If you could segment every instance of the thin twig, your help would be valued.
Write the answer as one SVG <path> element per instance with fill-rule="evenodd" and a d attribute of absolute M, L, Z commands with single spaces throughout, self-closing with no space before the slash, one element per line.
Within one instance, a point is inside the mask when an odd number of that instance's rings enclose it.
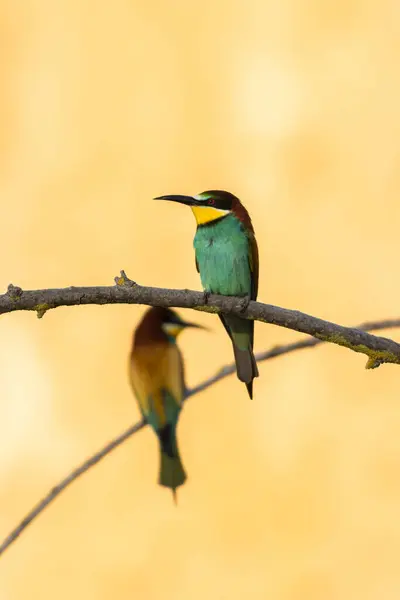
<path fill-rule="evenodd" d="M 302 349 L 308 348 L 312 348 L 323 343 L 321 340 L 310 338 L 309 338 L 285 345 L 279 345 L 274 347 L 269 350 L 258 353 L 255 356 L 258 363 L 267 360 Z M 222 368 L 213 376 L 209 378 L 187 391 L 185 400 L 191 396 L 203 391 L 227 376 L 236 372 L 236 365 L 233 363 Z M 365 331 L 377 331 L 392 328 L 400 327 L 400 319 L 388 319 L 384 321 L 370 322 L 365 322 L 356 328 Z"/>
<path fill-rule="evenodd" d="M 359 329 L 346 327 L 296 311 L 252 301 L 245 306 L 242 298 L 214 295 L 210 295 L 206 302 L 204 293 L 188 290 L 176 290 L 141 286 L 132 281 L 121 270 L 121 276 L 115 278 L 116 285 L 107 287 L 73 287 L 61 289 L 52 289 L 25 291 L 11 284 L 6 294 L 0 296 L 0 314 L 21 310 L 34 310 L 41 319 L 48 310 L 61 306 L 119 304 L 140 304 L 156 306 L 188 308 L 205 312 L 216 313 L 234 314 L 243 318 L 261 321 L 290 329 L 310 335 L 320 340 L 346 347 L 354 351 L 368 356 L 366 368 L 374 368 L 383 363 L 400 364 L 400 345 L 392 340 L 372 335 Z"/>
<path fill-rule="evenodd" d="M 129 428 L 88 459 L 68 475 L 58 484 L 41 500 L 35 506 L 6 538 L 0 546 L 0 556 L 20 535 L 44 510 L 63 491 L 82 475 L 131 436 L 146 426 L 146 422 L 142 420 Z M 314 339 L 305 339 L 291 344 L 276 346 L 269 350 L 256 354 L 257 362 L 261 362 L 298 350 L 316 346 L 324 342 Z M 213 376 L 194 387 L 186 391 L 185 401 L 189 398 L 205 390 L 217 382 L 235 372 L 235 365 L 231 364 L 222 368 Z M 400 319 L 392 319 L 378 322 L 368 322 L 361 325 L 356 329 L 376 331 L 391 328 L 400 327 Z"/>
<path fill-rule="evenodd" d="M 84 473 L 99 462 L 103 458 L 127 439 L 135 433 L 145 427 L 146 423 L 143 420 L 130 427 L 100 450 L 75 469 L 49 492 L 43 499 L 39 501 L 20 523 L 5 539 L 0 547 L 0 555 L 13 543 L 32 521 L 64 490 Z"/>

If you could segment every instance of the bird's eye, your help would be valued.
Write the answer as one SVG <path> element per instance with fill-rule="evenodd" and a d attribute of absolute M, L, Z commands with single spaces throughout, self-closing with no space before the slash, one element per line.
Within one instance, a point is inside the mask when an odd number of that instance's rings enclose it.
<path fill-rule="evenodd" d="M 208 205 L 215 205 L 215 200 L 213 198 L 209 198 L 207 202 Z"/>

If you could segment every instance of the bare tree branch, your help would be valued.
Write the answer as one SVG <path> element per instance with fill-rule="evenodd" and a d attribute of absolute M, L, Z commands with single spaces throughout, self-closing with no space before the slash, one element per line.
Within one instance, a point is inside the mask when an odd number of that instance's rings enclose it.
<path fill-rule="evenodd" d="M 253 301 L 247 302 L 242 298 L 213 295 L 206 298 L 204 293 L 188 290 L 178 290 L 149 287 L 143 287 L 128 279 L 125 273 L 121 270 L 121 276 L 115 278 L 116 285 L 107 287 L 73 287 L 62 289 L 51 289 L 31 291 L 25 291 L 10 284 L 7 293 L 0 296 L 0 314 L 21 310 L 35 310 L 40 319 L 50 309 L 62 306 L 97 304 L 140 304 L 156 306 L 189 308 L 206 312 L 235 314 L 244 318 L 256 320 L 287 328 L 310 335 L 322 341 L 337 344 L 368 356 L 366 368 L 374 368 L 383 363 L 391 363 L 400 364 L 400 345 L 390 339 L 374 336 L 359 329 L 345 327 L 299 312 Z"/>
<path fill-rule="evenodd" d="M 42 499 L 34 507 L 8 536 L 4 540 L 0 546 L 0 556 L 20 535 L 44 510 L 48 505 L 56 499 L 61 492 L 113 450 L 119 446 L 126 440 L 146 426 L 146 422 L 142 420 L 129 428 L 97 452 L 69 474 Z M 324 342 L 316 339 L 306 339 L 287 345 L 276 346 L 269 350 L 256 354 L 257 363 L 268 360 L 297 350 L 314 347 Z M 222 379 L 235 372 L 235 365 L 231 364 L 222 368 L 213 376 L 194 387 L 186 391 L 185 400 L 205 390 Z M 400 327 L 400 319 L 390 319 L 378 322 L 368 322 L 360 325 L 356 328 L 361 331 L 367 330 L 376 331 L 391 328 Z"/>

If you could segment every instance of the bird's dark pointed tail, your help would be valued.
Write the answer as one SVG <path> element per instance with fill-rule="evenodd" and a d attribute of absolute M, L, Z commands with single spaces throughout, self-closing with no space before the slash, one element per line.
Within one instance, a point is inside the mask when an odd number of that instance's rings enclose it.
<path fill-rule="evenodd" d="M 177 499 L 176 490 L 179 486 L 183 485 L 187 478 L 179 453 L 176 440 L 176 427 L 171 425 L 167 425 L 157 433 L 160 441 L 160 470 L 158 483 L 162 486 L 170 488 L 173 494 L 175 504 L 177 504 Z"/>
<path fill-rule="evenodd" d="M 256 361 L 252 349 L 250 348 L 243 350 L 237 347 L 237 346 L 233 341 L 233 345 L 236 367 L 238 379 L 245 383 L 250 399 L 253 399 L 253 379 L 259 375 Z"/>
<path fill-rule="evenodd" d="M 245 383 L 251 400 L 253 393 L 253 379 L 259 376 L 257 365 L 253 351 L 254 327 L 254 322 L 245 320 L 235 316 L 227 316 L 219 314 L 219 317 L 231 339 L 233 348 L 236 366 L 237 376 L 239 380 Z"/>

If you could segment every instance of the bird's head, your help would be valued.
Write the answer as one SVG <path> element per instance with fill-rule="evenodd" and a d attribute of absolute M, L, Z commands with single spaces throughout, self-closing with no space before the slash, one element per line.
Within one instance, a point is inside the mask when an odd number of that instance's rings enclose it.
<path fill-rule="evenodd" d="M 178 313 L 172 310 L 167 308 L 168 309 L 162 309 L 164 314 L 161 317 L 161 328 L 168 337 L 171 338 L 176 339 L 183 330 L 187 328 L 194 328 L 205 329 L 202 326 L 195 323 L 183 320 L 178 314 Z"/>
<path fill-rule="evenodd" d="M 165 335 L 171 341 L 175 341 L 179 334 L 186 328 L 192 328 L 204 329 L 206 328 L 195 323 L 183 320 L 176 311 L 169 308 L 157 307 L 151 307 L 146 312 L 141 322 L 138 326 L 135 335 L 136 343 L 140 345 L 158 341 L 165 340 Z"/>
<path fill-rule="evenodd" d="M 206 225 L 225 217 L 231 213 L 236 213 L 242 209 L 247 213 L 237 197 L 229 192 L 220 190 L 209 190 L 194 196 L 176 195 L 165 195 L 153 199 L 158 200 L 167 200 L 176 202 L 190 206 L 195 217 L 198 226 Z"/>

